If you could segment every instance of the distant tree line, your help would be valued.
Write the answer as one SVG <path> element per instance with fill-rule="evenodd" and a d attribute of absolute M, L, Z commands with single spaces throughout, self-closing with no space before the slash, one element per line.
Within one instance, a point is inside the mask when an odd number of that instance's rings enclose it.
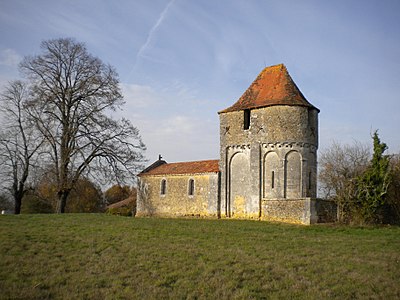
<path fill-rule="evenodd" d="M 66 213 L 93 213 L 106 212 L 109 205 L 122 201 L 130 197 L 136 198 L 136 189 L 128 186 L 114 185 L 109 188 L 104 192 L 102 192 L 100 187 L 89 180 L 85 178 L 80 178 L 69 195 L 67 204 L 65 210 Z M 50 181 L 44 180 L 34 189 L 30 190 L 24 195 L 21 213 L 52 213 L 56 212 L 57 206 L 57 198 L 56 185 Z"/>
<path fill-rule="evenodd" d="M 134 175 L 142 167 L 144 146 L 137 128 L 133 126 L 129 120 L 123 118 L 118 120 L 111 117 L 111 113 L 120 109 L 124 103 L 119 84 L 118 76 L 114 68 L 88 53 L 84 44 L 69 38 L 46 40 L 41 45 L 41 54 L 24 58 L 20 65 L 21 74 L 25 79 L 10 82 L 0 93 L 0 176 L 3 192 L 0 198 L 2 205 L 6 206 L 13 202 L 15 214 L 21 213 L 21 208 L 28 209 L 28 204 L 43 212 L 91 212 L 100 210 L 107 203 L 103 199 L 99 185 L 133 182 Z"/>
<path fill-rule="evenodd" d="M 333 200 L 337 205 L 337 218 L 339 222 L 357 224 L 378 224 L 385 223 L 400 224 L 400 155 L 385 155 L 384 153 L 388 148 L 386 144 L 380 141 L 377 130 L 372 136 L 373 142 L 373 153 L 371 154 L 370 148 L 356 141 L 351 145 L 341 145 L 335 142 L 331 147 L 321 153 L 319 164 L 320 168 L 319 179 L 321 187 L 320 188 L 324 198 Z"/>

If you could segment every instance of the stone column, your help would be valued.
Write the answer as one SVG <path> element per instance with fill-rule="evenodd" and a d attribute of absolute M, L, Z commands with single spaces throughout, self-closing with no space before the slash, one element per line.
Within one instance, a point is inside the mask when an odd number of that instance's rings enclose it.
<path fill-rule="evenodd" d="M 307 192 L 309 188 L 308 186 L 309 178 L 309 174 L 308 161 L 306 157 L 305 159 L 305 154 L 303 150 L 302 157 L 301 176 L 301 197 L 303 198 L 307 197 Z"/>
<path fill-rule="evenodd" d="M 250 183 L 250 187 L 251 195 L 249 195 L 249 199 L 250 203 L 248 205 L 249 210 L 248 212 L 252 214 L 258 214 L 259 218 L 261 215 L 261 186 L 262 188 L 261 180 L 262 176 L 261 175 L 261 169 L 262 171 L 261 164 L 262 161 L 261 156 L 261 149 L 259 143 L 253 143 L 250 147 L 250 174 L 251 178 Z"/>

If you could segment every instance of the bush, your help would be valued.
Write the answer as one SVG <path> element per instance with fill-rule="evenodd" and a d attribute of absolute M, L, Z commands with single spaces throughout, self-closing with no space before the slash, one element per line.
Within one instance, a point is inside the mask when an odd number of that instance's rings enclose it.
<path fill-rule="evenodd" d="M 112 208 L 108 208 L 106 211 L 107 214 L 114 215 L 128 216 L 132 216 L 132 208 L 130 207 L 124 206 L 126 207 Z"/>
<path fill-rule="evenodd" d="M 12 211 L 14 208 L 14 206 L 12 202 L 5 194 L 0 194 L 0 212 L 4 210 L 7 211 Z"/>
<path fill-rule="evenodd" d="M 385 210 L 384 213 L 387 220 L 392 224 L 400 224 L 400 155 L 394 155 L 391 160 L 391 183 L 388 190 L 387 202 L 385 206 Z"/>
<path fill-rule="evenodd" d="M 23 198 L 21 210 L 21 213 L 28 214 L 47 213 L 51 213 L 53 212 L 53 208 L 51 203 L 45 199 L 41 198 L 36 195 L 32 194 L 26 194 Z"/>
<path fill-rule="evenodd" d="M 363 173 L 362 175 L 357 178 L 357 196 L 359 203 L 359 207 L 364 223 L 382 223 L 388 221 L 384 219 L 384 211 L 387 204 L 388 188 L 391 182 L 390 165 L 389 166 L 390 160 L 388 156 L 383 154 L 387 149 L 387 145 L 381 142 L 376 131 L 373 136 L 373 156 L 369 166 Z"/>
<path fill-rule="evenodd" d="M 373 149 L 372 158 L 369 150 L 361 144 L 356 142 L 352 145 L 342 145 L 335 143 L 328 149 L 322 152 L 319 164 L 321 168 L 319 177 L 321 185 L 321 190 L 324 198 L 330 199 L 334 200 L 338 207 L 338 211 L 337 218 L 339 222 L 351 224 L 381 223 L 400 224 L 400 155 L 391 157 L 383 154 L 387 149 L 387 145 L 381 142 L 376 131 L 373 136 Z"/>

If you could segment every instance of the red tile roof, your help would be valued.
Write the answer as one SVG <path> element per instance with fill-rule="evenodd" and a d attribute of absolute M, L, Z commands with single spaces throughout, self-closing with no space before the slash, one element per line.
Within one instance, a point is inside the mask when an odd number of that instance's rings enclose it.
<path fill-rule="evenodd" d="M 271 66 L 264 69 L 246 91 L 239 99 L 239 100 L 230 107 L 218 113 L 222 113 L 270 106 L 277 105 L 303 106 L 317 109 L 305 99 L 305 98 L 290 76 L 286 68 L 283 64 L 278 64 L 280 65 Z"/>
<path fill-rule="evenodd" d="M 184 162 L 172 163 L 168 163 L 162 164 L 148 171 L 145 170 L 137 176 L 157 175 L 180 174 L 185 174 L 208 173 L 215 173 L 219 172 L 219 160 L 205 160 L 201 161 Z"/>

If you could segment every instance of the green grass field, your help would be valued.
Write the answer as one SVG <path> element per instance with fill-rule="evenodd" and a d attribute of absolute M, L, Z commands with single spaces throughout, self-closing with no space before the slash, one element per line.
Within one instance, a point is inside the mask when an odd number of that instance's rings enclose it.
<path fill-rule="evenodd" d="M 285 299 L 289 298 L 302 299 L 350 298 L 367 299 L 400 299 L 400 227 L 360 228 L 327 225 L 299 226 L 250 221 L 187 219 L 139 219 L 98 214 L 68 214 L 64 215 L 36 215 L 0 216 L 0 299 L 7 299 L 134 299 L 197 298 L 218 299 Z"/>

